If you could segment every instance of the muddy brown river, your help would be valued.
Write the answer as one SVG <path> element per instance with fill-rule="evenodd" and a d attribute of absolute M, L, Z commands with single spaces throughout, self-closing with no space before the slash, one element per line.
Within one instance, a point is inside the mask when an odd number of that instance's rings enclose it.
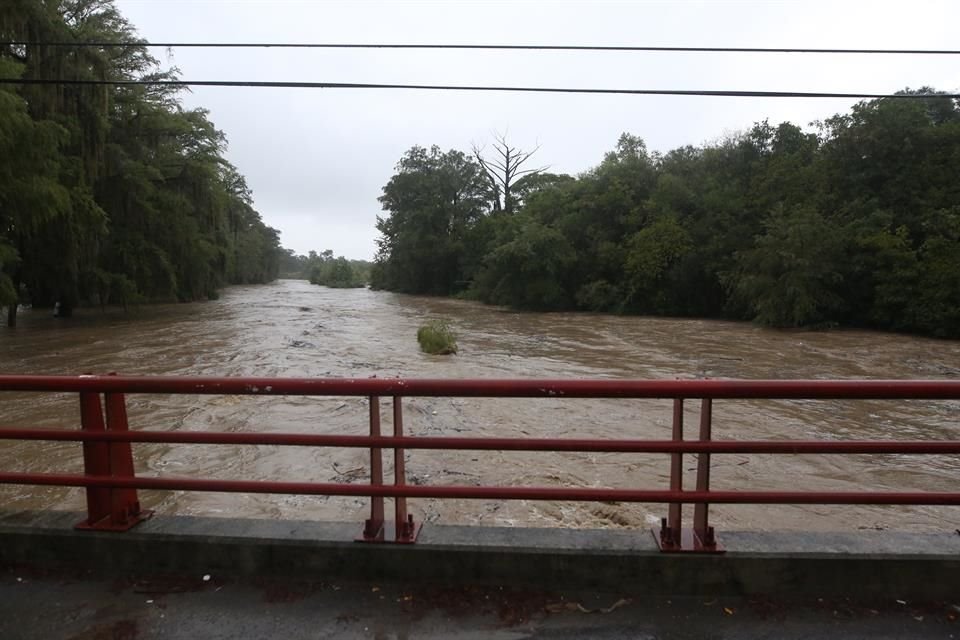
<path fill-rule="evenodd" d="M 71 320 L 54 319 L 45 311 L 24 311 L 17 329 L 0 329 L 0 372 L 31 374 L 99 373 L 230 376 L 518 378 L 856 378 L 955 379 L 960 373 L 960 343 L 865 331 L 796 332 L 760 329 L 745 323 L 562 313 L 518 313 L 469 302 L 359 290 L 333 290 L 284 279 L 269 285 L 227 288 L 219 300 L 204 303 L 141 307 L 137 312 L 82 310 Z M 415 435 L 482 435 L 548 437 L 669 438 L 672 406 L 669 400 L 626 400 L 409 398 L 405 402 L 405 429 Z M 714 402 L 714 436 L 719 439 L 960 439 L 960 401 L 725 401 Z M 408 451 L 408 481 L 420 484 L 491 485 L 501 484 L 666 489 L 669 463 L 666 455 Z M 860 456 L 727 455 L 713 457 L 713 487 L 726 489 L 897 490 L 957 491 L 960 461 L 956 456 Z M 259 431 L 364 434 L 367 428 L 366 400 L 355 398 L 198 396 L 133 396 L 127 400 L 133 429 Z M 357 449 L 134 444 L 138 472 L 143 475 L 312 481 L 365 482 L 368 453 Z M 666 505 L 412 499 L 411 512 L 425 522 L 572 527 L 647 527 L 666 515 Z M 730 506 L 712 507 L 712 524 L 722 529 L 899 530 L 953 530 L 960 525 L 960 507 Z M 300 519 L 361 521 L 366 516 L 367 500 L 351 498 L 143 491 L 140 502 L 160 513 Z M 0 393 L 2 425 L 78 428 L 76 395 Z M 0 471 L 82 472 L 79 444 L 0 441 Z M 83 491 L 78 489 L 0 486 L 2 508 L 83 509 Z M 458 334 L 460 353 L 451 357 L 422 355 L 414 338 L 419 324 L 431 318 L 446 318 Z M 688 400 L 686 419 L 691 435 L 697 423 L 698 404 Z M 685 456 L 686 486 L 692 486 L 695 456 Z M 384 424 L 389 429 L 389 402 L 384 402 Z"/>

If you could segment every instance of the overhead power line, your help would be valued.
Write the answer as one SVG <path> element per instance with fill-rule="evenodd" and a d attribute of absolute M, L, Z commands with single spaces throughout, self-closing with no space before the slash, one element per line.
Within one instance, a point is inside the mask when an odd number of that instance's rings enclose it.
<path fill-rule="evenodd" d="M 500 50 L 555 51 L 714 53 L 792 53 L 815 54 L 872 54 L 895 55 L 960 55 L 960 50 L 926 49 L 827 48 L 793 47 L 699 47 L 673 46 L 635 46 L 553 45 L 453 44 L 371 43 L 276 43 L 182 42 L 126 42 L 104 41 L 67 42 L 8 41 L 0 42 L 0 46 L 95 47 L 99 48 L 118 47 L 195 48 L 272 48 L 303 49 L 394 49 L 433 50 L 437 49 L 462 50 Z"/>
<path fill-rule="evenodd" d="M 910 99 L 933 98 L 937 97 L 960 99 L 960 93 L 913 94 L 895 93 L 766 91 L 732 90 L 631 89 L 623 88 L 594 88 L 506 86 L 427 85 L 423 84 L 367 83 L 312 82 L 294 81 L 193 80 L 101 80 L 79 79 L 22 79 L 0 78 L 0 85 L 54 85 L 125 86 L 202 86 L 270 88 L 408 90 L 445 91 L 549 93 L 685 96 L 716 97 L 783 98 Z"/>

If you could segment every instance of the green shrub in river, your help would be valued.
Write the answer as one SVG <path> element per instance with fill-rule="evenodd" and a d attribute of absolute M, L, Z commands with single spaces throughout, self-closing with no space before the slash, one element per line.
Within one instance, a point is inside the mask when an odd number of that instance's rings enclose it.
<path fill-rule="evenodd" d="M 434 355 L 445 355 L 457 353 L 457 348 L 456 337 L 445 321 L 434 320 L 423 325 L 418 330 L 417 335 L 417 339 L 423 352 Z"/>

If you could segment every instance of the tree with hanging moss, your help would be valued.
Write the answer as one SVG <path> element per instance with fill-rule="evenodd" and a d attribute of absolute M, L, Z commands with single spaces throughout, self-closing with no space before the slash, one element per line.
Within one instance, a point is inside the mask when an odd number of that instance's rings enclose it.
<path fill-rule="evenodd" d="M 179 100 L 179 87 L 148 85 L 136 86 L 24 85 L 0 89 L 0 150 L 7 151 L 0 158 L 0 210 L 0 303 L 9 306 L 8 323 L 15 323 L 16 301 L 28 301 L 38 306 L 57 306 L 65 316 L 78 304 L 126 304 L 132 301 L 185 301 L 212 298 L 223 284 L 267 282 L 277 277 L 282 254 L 278 232 L 263 223 L 242 174 L 225 160 L 226 136 L 213 125 L 204 109 L 185 109 Z M 0 75 L 30 79 L 132 80 L 169 80 L 177 78 L 177 69 L 162 69 L 111 0 L 8 0 L 0 14 L 0 39 L 5 41 L 48 42 L 118 42 L 121 46 L 77 47 L 37 44 L 0 47 Z"/>

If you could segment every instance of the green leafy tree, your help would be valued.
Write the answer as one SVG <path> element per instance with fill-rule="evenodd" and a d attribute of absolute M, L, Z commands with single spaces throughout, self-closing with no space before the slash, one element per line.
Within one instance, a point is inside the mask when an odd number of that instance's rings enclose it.
<path fill-rule="evenodd" d="M 813 324 L 832 323 L 843 302 L 834 290 L 842 278 L 839 267 L 843 256 L 843 247 L 837 229 L 831 227 L 818 211 L 807 208 L 788 210 L 779 207 L 765 222 L 765 232 L 756 237 L 753 248 L 736 253 L 738 269 L 728 278 L 733 294 L 743 297 L 753 313 L 753 319 L 762 324 L 781 327 L 795 327 Z"/>
<path fill-rule="evenodd" d="M 7 321 L 10 326 L 16 325 L 17 305 L 22 301 L 21 285 L 29 275 L 29 265 L 24 266 L 24 253 L 28 255 L 51 225 L 62 222 L 70 207 L 70 194 L 58 181 L 60 165 L 57 153 L 66 133 L 62 127 L 50 121 L 35 122 L 29 115 L 26 102 L 5 84 L 0 90 L 0 306 L 8 307 Z M 15 78 L 22 72 L 22 66 L 8 59 L 0 58 L 0 77 Z"/>
<path fill-rule="evenodd" d="M 514 239 L 496 248 L 488 257 L 485 271 L 482 276 L 489 301 L 496 304 L 504 304 L 523 309 L 536 310 L 546 310 L 567 307 L 571 301 L 571 294 L 562 284 L 568 279 L 567 272 L 574 264 L 576 257 L 574 250 L 559 231 L 532 220 L 526 220 L 521 223 L 519 231 Z"/>
<path fill-rule="evenodd" d="M 447 295 L 464 288 L 460 259 L 468 229 L 484 215 L 488 206 L 488 190 L 479 166 L 465 154 L 457 151 L 442 152 L 436 145 L 428 150 L 418 146 L 410 149 L 397 165 L 397 172 L 384 188 L 380 201 L 388 217 L 378 217 L 377 227 L 381 234 L 375 268 L 372 274 L 372 286 L 411 293 Z"/>
<path fill-rule="evenodd" d="M 523 309 L 567 309 L 738 318 L 774 326 L 827 326 L 838 324 L 920 332 L 941 336 L 960 336 L 958 323 L 957 204 L 960 198 L 960 111 L 955 100 L 937 94 L 923 99 L 866 101 L 820 124 L 817 132 L 808 132 L 793 124 L 762 122 L 713 144 L 650 154 L 640 138 L 625 133 L 597 167 L 576 177 L 536 174 L 511 183 L 513 208 L 506 216 L 502 200 L 494 201 L 492 214 L 465 218 L 455 240 L 430 229 L 422 212 L 434 186 L 424 181 L 427 170 L 403 177 L 407 207 L 382 225 L 382 257 L 374 267 L 373 281 L 383 287 L 408 291 L 455 292 L 465 283 L 469 297 Z M 407 280 L 429 284 L 436 273 L 455 274 L 457 281 L 414 288 L 400 280 L 400 273 L 416 274 Z M 487 197 L 503 197 L 487 174 Z M 399 173 L 388 187 L 401 185 Z"/>
<path fill-rule="evenodd" d="M 643 312 L 666 314 L 674 311 L 669 289 L 663 285 L 668 272 L 691 250 L 692 246 L 688 232 L 673 217 L 663 217 L 629 237 L 627 243 L 628 251 L 625 262 L 626 277 L 625 282 L 627 289 L 624 302 L 632 308 Z"/>
<path fill-rule="evenodd" d="M 227 140 L 201 109 L 183 110 L 176 87 L 151 85 L 139 86 L 28 85 L 0 91 L 0 145 L 10 150 L 0 161 L 7 178 L 0 187 L 0 235 L 4 301 L 25 296 L 36 306 L 58 304 L 66 316 L 76 304 L 111 303 L 150 300 L 192 300 L 213 296 L 224 283 L 264 282 L 276 277 L 281 256 L 277 231 L 264 225 L 240 173 L 222 158 Z M 0 13 L 0 39 L 35 42 L 119 42 L 124 46 L 84 47 L 33 45 L 0 47 L 0 75 L 30 79 L 175 80 L 176 69 L 163 70 L 110 0 L 10 0 Z M 15 321 L 15 304 L 10 304 L 9 322 Z"/>
<path fill-rule="evenodd" d="M 342 256 L 334 258 L 332 250 L 327 250 L 318 255 L 314 252 L 310 252 L 309 279 L 312 284 L 322 285 L 333 288 L 357 288 L 364 287 L 369 280 L 371 263 L 359 260 L 349 260 Z"/>

